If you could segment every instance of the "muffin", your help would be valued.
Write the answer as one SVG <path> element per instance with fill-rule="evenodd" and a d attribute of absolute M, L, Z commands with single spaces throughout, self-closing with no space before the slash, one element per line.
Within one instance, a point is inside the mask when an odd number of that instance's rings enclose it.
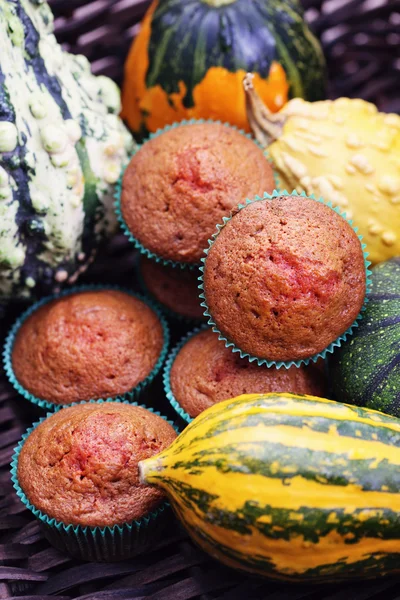
<path fill-rule="evenodd" d="M 204 320 L 204 309 L 200 304 L 198 284 L 199 270 L 184 270 L 166 266 L 146 258 L 142 256 L 140 259 L 139 268 L 140 277 L 147 291 L 153 296 L 155 300 L 162 304 L 167 310 L 171 311 L 174 315 L 188 319 Z"/>
<path fill-rule="evenodd" d="M 148 255 L 174 263 L 198 264 L 217 223 L 246 197 L 271 191 L 275 188 L 273 171 L 263 152 L 256 143 L 233 128 L 217 123 L 207 122 L 182 125 L 165 131 L 146 142 L 132 158 L 123 177 L 121 197 L 121 211 L 124 222 L 140 249 Z"/>
<path fill-rule="evenodd" d="M 137 541 L 137 535 L 141 528 L 146 526 L 146 520 L 153 521 L 164 498 L 163 493 L 159 489 L 139 483 L 138 462 L 154 455 L 167 448 L 177 436 L 174 428 L 160 416 L 136 405 L 116 402 L 83 403 L 62 409 L 44 419 L 33 428 L 20 446 L 16 467 L 15 480 L 22 499 L 45 525 L 51 542 L 57 538 L 59 546 L 72 547 L 85 558 L 97 555 L 91 546 L 100 544 L 102 538 L 104 547 L 98 549 L 97 558 L 110 559 L 121 551 L 116 546 L 114 535 L 119 536 L 124 529 L 130 542 Z M 124 545 L 123 554 L 129 556 L 137 547 Z M 108 538 L 103 540 L 100 528 L 109 528 Z"/>
<path fill-rule="evenodd" d="M 234 216 L 220 229 L 209 249 L 205 261 L 203 279 L 205 303 L 215 329 L 244 355 L 255 357 L 264 362 L 289 362 L 308 359 L 330 348 L 354 323 L 362 309 L 366 292 L 366 270 L 364 253 L 359 238 L 349 223 L 335 211 L 321 202 L 306 197 L 293 195 L 277 195 L 252 202 L 240 207 Z"/>
<path fill-rule="evenodd" d="M 84 400 L 113 397 L 134 391 L 161 366 L 160 362 L 165 351 L 164 344 L 168 335 L 157 313 L 139 298 L 124 292 L 108 289 L 99 289 L 72 293 L 42 304 L 25 319 L 17 330 L 11 353 L 12 369 L 17 381 L 29 395 L 53 404 L 62 405 Z"/>
<path fill-rule="evenodd" d="M 232 353 L 211 329 L 205 329 L 190 336 L 176 354 L 166 378 L 167 394 L 184 410 L 190 418 L 194 418 L 215 403 L 244 394 L 255 393 L 286 392 L 323 397 L 326 395 L 326 381 L 324 371 L 324 364 L 318 366 L 314 364 L 298 368 L 294 366 L 288 369 L 280 369 L 258 365 L 240 357 L 237 353 Z"/>

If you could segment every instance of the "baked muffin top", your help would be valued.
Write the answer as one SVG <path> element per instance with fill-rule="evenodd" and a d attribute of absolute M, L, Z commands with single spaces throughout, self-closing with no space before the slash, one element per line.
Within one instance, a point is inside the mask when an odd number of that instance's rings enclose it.
<path fill-rule="evenodd" d="M 346 220 L 323 203 L 300 196 L 282 196 L 250 203 L 232 217 L 221 230 L 210 249 L 205 262 L 204 289 L 209 311 L 222 334 L 244 352 L 262 359 L 274 361 L 287 361 L 305 359 L 324 350 L 353 324 L 363 305 L 366 289 L 366 272 L 362 247 L 359 238 Z"/>
<path fill-rule="evenodd" d="M 210 328 L 196 334 L 187 341 L 178 353 L 173 363 L 170 374 L 171 391 L 179 404 L 191 417 L 195 417 L 215 403 L 244 394 L 257 393 L 286 392 L 324 397 L 326 393 L 326 383 L 323 364 L 278 369 L 274 367 L 258 366 L 256 362 L 251 363 L 230 350 Z"/>
<path fill-rule="evenodd" d="M 162 325 L 156 313 L 144 302 L 126 293 L 106 289 L 102 290 L 78 292 L 52 301 L 38 308 L 22 325 L 17 333 L 12 352 L 12 364 L 17 380 L 31 393 L 38 398 L 57 404 L 69 404 L 77 401 L 117 396 L 134 388 L 150 374 L 159 358 L 164 342 Z"/>
<path fill-rule="evenodd" d="M 142 245 L 153 253 L 167 260 L 195 264 L 199 263 L 208 240 L 214 232 L 216 224 L 235 207 L 247 197 L 272 191 L 274 187 L 273 171 L 262 150 L 252 141 L 234 129 L 217 123 L 198 123 L 174 128 L 146 142 L 130 161 L 123 178 L 121 205 L 123 217 L 131 233 Z"/>
<path fill-rule="evenodd" d="M 146 409 L 132 405 L 115 402 L 102 403 L 87 403 L 64 408 L 49 417 L 34 429 L 25 441 L 19 457 L 17 474 L 20 486 L 31 503 L 48 516 L 64 523 L 85 526 L 111 526 L 139 519 L 147 513 L 156 509 L 164 497 L 161 491 L 154 487 L 141 484 L 139 480 L 138 462 L 159 453 L 170 445 L 176 436 L 174 429 L 167 421 Z"/>
<path fill-rule="evenodd" d="M 199 283 L 198 279 L 199 275 L 198 269 L 192 270 L 175 268 L 170 266 L 166 266 L 144 257 L 141 257 L 139 267 L 141 276 L 148 291 L 156 300 L 178 315 L 191 319 L 203 319 L 204 308 L 200 306 L 201 301 L 199 297 L 200 291 L 198 287 Z"/>

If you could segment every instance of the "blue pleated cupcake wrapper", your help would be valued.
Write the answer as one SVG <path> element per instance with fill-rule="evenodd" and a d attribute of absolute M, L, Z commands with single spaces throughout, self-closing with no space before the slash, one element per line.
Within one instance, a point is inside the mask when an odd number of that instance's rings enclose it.
<path fill-rule="evenodd" d="M 163 383 L 166 396 L 171 405 L 179 416 L 188 424 L 192 422 L 193 418 L 183 409 L 173 394 L 171 387 L 171 372 L 172 366 L 178 354 L 185 344 L 194 336 L 202 331 L 208 330 L 209 326 L 207 324 L 197 327 L 184 336 L 171 352 L 165 364 L 163 374 Z"/>
<path fill-rule="evenodd" d="M 152 301 L 166 317 L 188 326 L 200 325 L 205 322 L 205 317 L 201 318 L 189 317 L 176 312 L 158 300 L 150 291 L 146 285 L 140 271 L 140 259 L 141 255 L 137 255 L 135 261 L 135 270 L 136 280 L 140 290 L 145 296 L 151 298 Z"/>
<path fill-rule="evenodd" d="M 226 347 L 231 349 L 235 353 L 239 353 L 241 358 L 245 358 L 252 362 L 256 361 L 259 366 L 264 365 L 269 367 L 284 368 L 288 369 L 293 366 L 299 367 L 304 364 L 307 365 L 311 362 L 317 362 L 320 357 L 325 360 L 328 353 L 333 353 L 336 347 L 340 347 L 342 342 L 346 341 L 352 334 L 355 328 L 359 326 L 359 322 L 362 318 L 362 313 L 365 311 L 368 300 L 367 296 L 370 290 L 371 284 L 371 272 L 369 268 L 371 264 L 367 259 L 368 253 L 366 250 L 366 244 L 361 243 L 364 257 L 364 262 L 366 273 L 366 294 L 363 305 L 360 312 L 351 326 L 341 335 L 336 340 L 331 343 L 322 351 L 305 359 L 285 361 L 268 360 L 268 359 L 255 356 L 241 350 L 219 330 L 209 311 L 205 295 L 204 284 L 204 267 L 206 260 L 208 254 L 220 232 L 226 224 L 232 219 L 232 215 L 223 219 L 223 223 L 216 226 L 217 231 L 213 235 L 208 241 L 208 247 L 205 251 L 206 256 L 202 258 L 203 265 L 200 269 L 201 273 L 199 277 L 199 285 L 201 304 L 205 309 L 204 314 L 208 319 L 208 324 L 218 336 L 218 339 L 224 342 Z M 308 196 L 305 192 L 299 193 L 295 190 L 290 194 L 285 190 L 274 190 L 272 194 L 265 193 L 263 197 L 256 196 L 254 199 L 246 199 L 244 203 L 238 205 L 236 213 L 252 203 L 282 196 L 295 196 L 307 198 L 323 204 L 327 206 L 346 220 L 356 233 L 359 228 L 353 226 L 353 221 L 348 219 L 345 212 L 341 212 L 339 208 L 333 206 L 331 202 L 325 202 L 322 197 L 316 199 L 315 195 Z M 362 242 L 362 236 L 357 234 L 357 238 Z"/>
<path fill-rule="evenodd" d="M 4 347 L 3 354 L 3 362 L 4 370 L 10 382 L 19 394 L 32 403 L 43 409 L 52 410 L 59 405 L 48 400 L 36 397 L 25 388 L 24 388 L 15 375 L 12 363 L 12 353 L 16 336 L 23 323 L 38 309 L 42 306 L 54 300 L 80 292 L 91 291 L 110 290 L 123 292 L 141 301 L 151 308 L 156 314 L 161 324 L 163 332 L 163 346 L 159 357 L 148 376 L 129 391 L 117 395 L 118 397 L 131 402 L 135 401 L 141 393 L 153 380 L 160 370 L 167 355 L 170 338 L 169 329 L 166 321 L 158 306 L 146 297 L 135 293 L 128 289 L 119 286 L 98 284 L 100 285 L 83 285 L 74 287 L 54 295 L 48 296 L 35 303 L 24 312 L 15 322 L 7 336 Z M 114 398 L 107 398 L 104 400 L 111 400 Z"/>
<path fill-rule="evenodd" d="M 23 504 L 39 521 L 45 535 L 49 542 L 60 550 L 83 560 L 98 561 L 113 561 L 126 559 L 146 549 L 162 531 L 170 519 L 172 514 L 168 502 L 164 502 L 153 511 L 148 513 L 138 520 L 118 525 L 102 527 L 93 527 L 67 524 L 52 518 L 31 504 L 21 487 L 18 480 L 18 464 L 19 456 L 26 439 L 38 425 L 57 412 L 69 407 L 63 405 L 58 407 L 53 411 L 48 413 L 27 430 L 14 450 L 11 465 L 11 479 L 17 495 Z M 141 407 L 164 419 L 179 433 L 174 423 L 153 409 L 141 404 L 130 402 L 121 398 L 102 400 L 91 400 L 90 403 L 122 403 Z M 68 406 L 75 406 L 86 402 L 78 402 Z"/>
<path fill-rule="evenodd" d="M 199 264 L 186 263 L 164 258 L 145 247 L 137 238 L 133 236 L 127 225 L 122 213 L 121 203 L 122 185 L 123 177 L 126 169 L 129 163 L 127 163 L 122 171 L 118 181 L 116 183 L 114 196 L 115 200 L 114 206 L 118 220 L 123 232 L 139 251 L 140 253 L 157 262 L 167 266 L 171 266 L 184 269 L 194 269 L 199 268 Z M 131 155 L 131 159 L 141 148 L 148 141 L 158 137 L 164 133 L 181 126 L 188 125 L 208 123 L 213 123 L 220 124 L 233 129 L 254 142 L 264 153 L 273 170 L 275 183 L 275 187 L 279 189 L 280 183 L 280 179 L 269 152 L 256 140 L 249 134 L 235 126 L 210 119 L 190 119 L 174 123 L 156 131 L 149 136 L 142 144 L 137 146 Z"/>

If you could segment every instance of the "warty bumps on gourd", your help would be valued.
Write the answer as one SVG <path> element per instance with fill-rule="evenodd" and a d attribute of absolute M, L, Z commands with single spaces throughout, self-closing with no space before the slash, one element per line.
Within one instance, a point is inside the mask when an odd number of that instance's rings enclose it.
<path fill-rule="evenodd" d="M 0 299 L 25 298 L 51 291 L 64 282 L 73 283 L 91 260 L 99 242 L 116 228 L 113 210 L 113 186 L 117 180 L 132 144 L 132 138 L 118 117 L 120 109 L 120 95 L 117 86 L 109 78 L 92 76 L 87 58 L 64 52 L 53 34 L 53 16 L 47 2 L 38 0 L 0 1 Z"/>
<path fill-rule="evenodd" d="M 307 195 L 314 194 L 344 211 L 348 219 L 352 219 L 367 246 L 370 261 L 375 264 L 400 255 L 400 115 L 380 113 L 375 105 L 360 99 L 339 98 L 335 100 L 309 103 L 297 98 L 289 101 L 279 113 L 272 114 L 255 91 L 252 74 L 248 74 L 244 80 L 249 123 L 258 141 L 264 146 L 268 146 L 269 153 L 280 175 L 282 189 L 305 191 Z"/>

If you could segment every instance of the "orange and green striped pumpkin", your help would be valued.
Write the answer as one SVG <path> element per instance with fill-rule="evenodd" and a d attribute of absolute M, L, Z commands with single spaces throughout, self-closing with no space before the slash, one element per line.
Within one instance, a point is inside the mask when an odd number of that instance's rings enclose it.
<path fill-rule="evenodd" d="M 142 481 L 159 486 L 165 490 L 177 514 L 194 540 L 206 551 L 229 566 L 280 579 L 321 581 L 376 576 L 400 572 L 400 420 L 369 410 L 313 397 L 287 394 L 243 395 L 217 404 L 194 420 L 168 449 L 158 455 L 140 463 Z"/>
<path fill-rule="evenodd" d="M 303 19 L 303 11 L 297 0 L 154 0 L 145 17 L 139 34 L 133 43 L 125 68 L 122 115 L 134 132 L 143 134 L 182 119 L 205 118 L 219 119 L 248 130 L 242 81 L 247 70 L 255 73 L 255 86 L 263 100 L 273 112 L 279 110 L 289 97 L 300 96 L 311 101 L 323 99 L 325 90 L 325 70 L 322 50 Z"/>

